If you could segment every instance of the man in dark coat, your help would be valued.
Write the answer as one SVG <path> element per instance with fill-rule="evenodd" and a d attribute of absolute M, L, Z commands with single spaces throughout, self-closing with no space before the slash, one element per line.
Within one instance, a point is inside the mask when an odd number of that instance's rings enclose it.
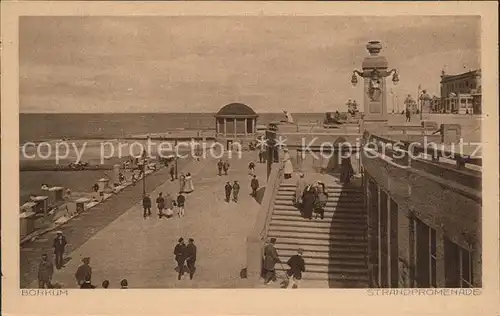
<path fill-rule="evenodd" d="M 219 160 L 217 164 L 218 171 L 218 175 L 221 176 L 222 174 L 223 164 L 222 160 Z"/>
<path fill-rule="evenodd" d="M 76 273 L 75 274 L 75 278 L 77 282 L 78 285 L 82 285 L 87 279 L 91 280 L 92 270 L 89 264 L 90 264 L 90 257 L 86 257 L 82 259 L 83 264 L 79 266 Z"/>
<path fill-rule="evenodd" d="M 63 265 L 63 257 L 65 249 L 65 247 L 67 244 L 66 237 L 63 235 L 61 231 L 57 231 L 56 236 L 53 241 L 53 245 L 55 257 L 55 264 L 57 269 L 59 269 L 64 266 Z"/>
<path fill-rule="evenodd" d="M 173 164 L 170 169 L 171 182 L 172 181 L 176 180 L 175 179 L 175 167 Z"/>
<path fill-rule="evenodd" d="M 147 216 L 151 216 L 151 209 L 152 203 L 150 198 L 149 195 L 146 194 L 143 198 L 143 200 L 142 202 L 144 211 L 143 216 L 145 219 Z"/>
<path fill-rule="evenodd" d="M 291 284 L 292 288 L 298 288 L 300 281 L 302 278 L 302 273 L 305 272 L 305 262 L 303 258 L 302 257 L 303 251 L 302 249 L 298 249 L 297 254 L 292 256 L 287 262 L 287 263 L 290 267 L 291 268 L 287 271 L 287 275 L 290 277 L 289 282 L 290 280 L 289 287 Z"/>
<path fill-rule="evenodd" d="M 257 191 L 259 188 L 259 183 L 256 175 L 254 175 L 251 181 L 251 186 L 250 184 L 252 191 L 252 196 L 255 197 L 257 196 Z"/>
<path fill-rule="evenodd" d="M 229 162 L 226 160 L 225 162 L 224 160 L 223 166 L 224 174 L 227 175 L 228 175 L 228 171 L 230 166 Z"/>
<path fill-rule="evenodd" d="M 238 182 L 238 181 L 235 180 L 232 187 L 233 191 L 233 200 L 236 204 L 238 201 L 238 195 L 240 190 L 240 186 Z"/>
<path fill-rule="evenodd" d="M 302 198 L 302 210 L 304 218 L 311 219 L 312 219 L 312 216 L 316 200 L 316 193 L 314 188 L 312 185 L 308 185 L 305 189 Z"/>
<path fill-rule="evenodd" d="M 280 262 L 276 248 L 275 249 L 276 238 L 271 238 L 269 243 L 265 245 L 264 250 L 264 261 L 263 265 L 264 273 L 264 284 L 274 283 L 276 280 L 275 264 Z"/>
<path fill-rule="evenodd" d="M 39 288 L 49 288 L 51 287 L 51 283 L 54 270 L 53 265 L 48 259 L 48 258 L 47 254 L 43 254 L 42 259 L 39 265 L 38 272 L 38 278 Z"/>
<path fill-rule="evenodd" d="M 187 247 L 186 248 L 186 263 L 189 270 L 190 279 L 192 280 L 195 272 L 196 267 L 195 266 L 197 249 L 193 239 L 189 238 Z"/>
<path fill-rule="evenodd" d="M 175 261 L 177 262 L 178 274 L 178 280 L 180 280 L 184 273 L 184 266 L 186 258 L 186 246 L 183 238 L 179 238 L 178 240 L 178 244 L 176 245 L 174 249 Z"/>
<path fill-rule="evenodd" d="M 165 207 L 165 198 L 164 200 L 162 192 L 160 192 L 158 198 L 156 200 L 158 211 L 158 215 L 161 219 L 162 213 L 163 215 L 163 210 Z"/>
<path fill-rule="evenodd" d="M 230 202 L 231 193 L 232 191 L 232 187 L 229 181 L 228 181 L 225 186 L 225 192 L 226 202 Z"/>

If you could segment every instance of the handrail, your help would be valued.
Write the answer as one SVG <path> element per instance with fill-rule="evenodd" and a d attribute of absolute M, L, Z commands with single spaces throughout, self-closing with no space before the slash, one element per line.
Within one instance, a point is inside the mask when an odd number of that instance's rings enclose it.
<path fill-rule="evenodd" d="M 260 212 L 260 222 L 259 219 L 256 223 L 255 231 L 259 237 L 262 242 L 267 238 L 267 234 L 269 227 L 274 207 L 275 199 L 281 182 L 283 177 L 283 167 L 281 163 L 274 163 L 272 167 L 271 171 L 262 202 Z"/>
<path fill-rule="evenodd" d="M 471 155 L 467 155 L 453 152 L 449 150 L 430 147 L 426 147 L 420 144 L 416 144 L 411 142 L 405 141 L 399 141 L 388 139 L 387 138 L 371 134 L 364 134 L 365 141 L 369 142 L 373 141 L 377 143 L 384 143 L 385 145 L 389 144 L 393 145 L 397 144 L 402 145 L 401 151 L 408 152 L 411 143 L 412 154 L 415 155 L 423 153 L 428 153 L 429 149 L 431 149 L 437 155 L 433 158 L 439 161 L 439 157 L 445 156 L 456 161 L 457 165 L 459 169 L 464 167 L 466 163 L 478 166 L 482 166 L 482 158 L 475 157 L 471 157 Z"/>

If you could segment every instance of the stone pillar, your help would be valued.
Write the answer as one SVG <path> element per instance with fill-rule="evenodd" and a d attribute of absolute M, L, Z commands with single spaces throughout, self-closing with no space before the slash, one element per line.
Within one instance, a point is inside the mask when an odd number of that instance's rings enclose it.
<path fill-rule="evenodd" d="M 253 133 L 255 134 L 257 132 L 256 127 L 256 122 L 257 122 L 256 118 L 253 118 Z"/>
<path fill-rule="evenodd" d="M 247 132 L 247 126 L 248 128 L 247 120 L 249 119 L 245 118 L 244 121 L 244 132 L 246 137 L 248 133 Z"/>
<path fill-rule="evenodd" d="M 227 121 L 225 117 L 223 121 L 224 122 L 224 126 L 223 130 L 224 132 L 224 136 L 227 136 L 226 131 L 226 127 Z"/>
<path fill-rule="evenodd" d="M 371 122 L 386 123 L 388 119 L 386 94 L 386 81 L 384 73 L 388 68 L 388 63 L 386 57 L 378 55 L 383 47 L 379 41 L 370 41 L 366 47 L 370 55 L 365 58 L 362 64 L 362 68 L 364 73 L 364 92 L 365 114 L 364 121 Z M 378 75 L 374 74 L 375 69 L 380 74 Z"/>
<path fill-rule="evenodd" d="M 438 288 L 442 288 L 446 287 L 445 270 L 444 244 L 444 237 L 445 237 L 442 231 L 436 230 L 436 284 Z"/>
<path fill-rule="evenodd" d="M 216 135 L 218 135 L 219 131 L 219 126 L 217 117 L 215 121 L 216 125 Z"/>
<path fill-rule="evenodd" d="M 233 119 L 234 133 L 234 137 L 238 136 L 237 135 L 237 119 L 235 118 Z"/>

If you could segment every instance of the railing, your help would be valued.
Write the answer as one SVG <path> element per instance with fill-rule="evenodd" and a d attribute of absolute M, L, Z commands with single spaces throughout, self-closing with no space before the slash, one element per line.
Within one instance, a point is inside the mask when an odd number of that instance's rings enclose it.
<path fill-rule="evenodd" d="M 271 172 L 266 187 L 254 228 L 247 238 L 247 277 L 250 279 L 258 280 L 261 271 L 262 247 L 267 238 L 276 196 L 283 177 L 283 169 L 281 163 L 275 163 L 272 166 Z"/>
<path fill-rule="evenodd" d="M 396 141 L 379 136 L 367 133 L 365 133 L 364 137 L 365 143 L 373 143 L 384 146 L 383 148 L 388 148 L 387 145 L 398 146 L 400 152 L 404 152 L 409 155 L 410 151 L 414 158 L 415 156 L 422 154 L 432 154 L 432 161 L 437 163 L 441 157 L 445 157 L 449 159 L 455 160 L 457 170 L 465 168 L 465 164 L 469 164 L 477 166 L 482 166 L 482 158 L 476 157 L 469 155 L 454 152 L 449 150 L 436 148 L 430 146 L 426 147 L 422 145 L 408 142 L 406 141 Z M 392 153 L 390 149 L 387 152 Z"/>

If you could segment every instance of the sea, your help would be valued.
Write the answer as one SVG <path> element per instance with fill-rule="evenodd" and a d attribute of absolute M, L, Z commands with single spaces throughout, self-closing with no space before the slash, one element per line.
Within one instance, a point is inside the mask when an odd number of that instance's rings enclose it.
<path fill-rule="evenodd" d="M 177 130 L 215 130 L 215 113 L 131 113 L 69 114 L 59 113 L 55 114 L 37 113 L 20 113 L 20 128 L 19 135 L 21 144 L 30 141 L 41 141 L 53 139 L 69 138 L 73 139 L 84 138 L 123 138 L 139 134 L 156 133 Z M 304 123 L 323 121 L 325 113 L 292 113 L 294 121 Z M 257 125 L 266 125 L 270 122 L 284 120 L 284 113 L 264 113 L 259 115 Z"/>

